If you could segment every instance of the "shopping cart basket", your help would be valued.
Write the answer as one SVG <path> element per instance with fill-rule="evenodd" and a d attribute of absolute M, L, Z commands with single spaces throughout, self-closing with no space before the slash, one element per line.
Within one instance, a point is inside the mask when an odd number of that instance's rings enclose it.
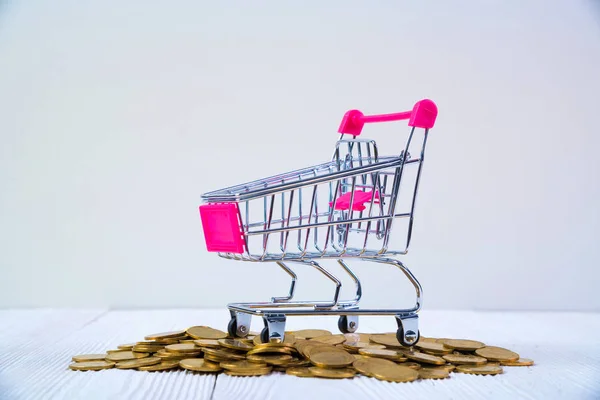
<path fill-rule="evenodd" d="M 394 315 L 398 324 L 397 337 L 401 344 L 411 346 L 419 341 L 418 315 L 422 302 L 422 288 L 410 270 L 392 256 L 406 255 L 411 239 L 416 197 L 420 179 L 429 129 L 433 127 L 437 116 L 437 106 L 427 98 L 416 103 L 411 111 L 389 114 L 367 116 L 357 110 L 350 110 L 344 116 L 338 130 L 341 135 L 336 144 L 333 156 L 329 162 L 204 194 L 199 208 L 207 249 L 226 259 L 254 262 L 274 262 L 292 277 L 288 296 L 274 297 L 269 302 L 235 303 L 227 305 L 231 315 L 228 331 L 232 337 L 245 337 L 249 332 L 252 315 L 262 316 L 265 326 L 261 333 L 262 342 L 284 341 L 286 315 L 339 315 L 338 326 L 341 332 L 348 333 L 358 330 L 358 315 Z M 416 289 L 416 303 L 411 309 L 360 309 L 358 305 L 362 294 L 360 280 L 347 264 L 349 259 L 389 264 L 399 268 Z M 409 131 L 403 150 L 396 156 L 380 156 L 376 141 L 359 138 L 365 123 L 408 120 Z M 336 284 L 332 301 L 293 301 L 297 277 L 288 264 L 296 263 L 313 267 Z M 352 300 L 340 300 L 341 281 L 316 260 L 335 259 L 356 285 L 356 294 Z M 404 238 L 398 241 L 392 233 L 392 226 L 402 223 Z M 403 243 L 400 248 L 392 246 L 398 242 Z M 417 140 L 417 132 L 424 132 Z"/>

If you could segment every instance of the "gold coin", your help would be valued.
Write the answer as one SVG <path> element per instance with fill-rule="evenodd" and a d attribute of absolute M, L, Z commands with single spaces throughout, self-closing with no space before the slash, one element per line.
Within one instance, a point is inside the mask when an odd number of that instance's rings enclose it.
<path fill-rule="evenodd" d="M 179 368 L 179 360 L 175 360 L 167 361 L 164 360 L 160 362 L 160 363 L 152 365 L 140 367 L 139 366 L 138 370 L 143 371 L 155 372 L 158 371 L 170 370 L 175 368 Z"/>
<path fill-rule="evenodd" d="M 151 343 L 153 344 L 145 343 L 136 343 L 133 347 L 134 350 L 137 347 L 143 347 L 156 348 L 160 349 L 165 347 L 165 344 L 161 344 Z"/>
<path fill-rule="evenodd" d="M 246 351 L 253 349 L 254 346 L 246 343 L 242 341 L 235 339 L 218 339 L 218 343 L 223 347 L 235 350 Z"/>
<path fill-rule="evenodd" d="M 404 362 L 400 365 L 417 370 L 421 369 L 422 368 L 421 364 L 414 362 Z"/>
<path fill-rule="evenodd" d="M 448 378 L 450 373 L 450 371 L 448 371 L 442 368 L 423 368 L 417 371 L 420 379 L 441 379 Z"/>
<path fill-rule="evenodd" d="M 200 339 L 196 340 L 193 340 L 193 342 L 196 346 L 203 347 L 216 348 L 220 348 L 221 346 L 218 340 L 212 339 Z"/>
<path fill-rule="evenodd" d="M 287 347 L 260 347 L 251 350 L 247 352 L 248 355 L 257 354 L 263 354 L 267 353 L 274 354 L 291 354 L 293 350 Z"/>
<path fill-rule="evenodd" d="M 132 351 L 137 352 L 139 352 L 154 353 L 164 348 L 165 347 L 164 345 L 158 346 L 138 345 L 137 345 L 133 347 Z"/>
<path fill-rule="evenodd" d="M 296 359 L 292 358 L 292 360 L 288 361 L 287 364 L 284 365 L 289 368 L 296 367 L 307 367 L 312 366 L 312 365 L 309 360 L 301 359 Z"/>
<path fill-rule="evenodd" d="M 443 369 L 449 372 L 452 372 L 456 367 L 455 365 L 451 364 L 446 364 L 442 366 L 429 367 L 427 368 L 434 369 Z"/>
<path fill-rule="evenodd" d="M 485 344 L 481 342 L 472 340 L 460 339 L 442 339 L 442 343 L 447 347 L 453 349 L 465 351 L 474 351 L 485 346 Z"/>
<path fill-rule="evenodd" d="M 106 360 L 111 361 L 115 361 L 115 362 L 131 360 L 139 358 L 145 358 L 149 356 L 149 353 L 145 353 L 128 351 L 121 351 L 117 352 L 114 352 L 106 355 Z"/>
<path fill-rule="evenodd" d="M 442 356 L 446 361 L 456 365 L 483 365 L 487 363 L 487 359 L 478 356 L 472 355 L 463 355 L 450 354 Z"/>
<path fill-rule="evenodd" d="M 342 345 L 344 349 L 348 350 L 348 351 L 356 353 L 359 349 L 364 348 L 383 349 L 387 348 L 384 345 L 372 343 L 373 342 L 350 342 L 346 341 Z"/>
<path fill-rule="evenodd" d="M 306 360 L 301 360 L 297 358 L 293 357 L 290 359 L 286 358 L 280 359 L 274 358 L 264 361 L 267 362 L 270 366 L 284 367 L 286 368 L 290 366 L 298 366 L 296 365 Z M 310 363 L 306 366 L 310 366 Z"/>
<path fill-rule="evenodd" d="M 118 362 L 115 367 L 119 369 L 131 369 L 148 366 L 157 364 L 161 363 L 161 359 L 157 357 L 148 357 L 144 358 L 139 358 L 137 359 Z"/>
<path fill-rule="evenodd" d="M 305 345 L 303 348 L 304 353 L 308 356 L 313 353 L 331 351 L 336 351 L 347 352 L 342 345 L 337 345 L 335 346 L 315 341 L 313 344 Z"/>
<path fill-rule="evenodd" d="M 130 343 L 132 344 L 127 344 L 119 345 L 118 348 L 120 350 L 127 350 L 131 351 L 136 344 L 137 343 Z"/>
<path fill-rule="evenodd" d="M 314 367 L 309 367 L 308 369 L 312 375 L 318 377 L 322 378 L 337 379 L 341 379 L 352 378 L 356 375 L 356 371 L 350 368 L 339 368 L 333 369 Z"/>
<path fill-rule="evenodd" d="M 305 357 L 309 358 L 313 351 L 316 353 L 317 352 L 331 351 L 342 350 L 330 345 L 329 345 L 319 342 L 314 342 L 314 343 L 301 346 L 299 350 L 301 354 Z"/>
<path fill-rule="evenodd" d="M 283 365 L 289 362 L 293 361 L 293 356 L 286 354 L 255 354 L 247 356 L 248 361 L 255 362 L 265 363 L 271 365 Z"/>
<path fill-rule="evenodd" d="M 286 370 L 286 374 L 301 377 L 311 377 L 313 376 L 308 367 L 304 366 L 300 367 L 295 367 L 287 368 Z"/>
<path fill-rule="evenodd" d="M 160 350 L 153 355 L 156 357 L 158 357 L 164 360 L 178 360 L 186 358 L 191 358 L 197 355 L 200 355 L 200 352 L 196 353 L 171 353 L 163 349 L 164 350 Z"/>
<path fill-rule="evenodd" d="M 102 361 L 88 361 L 84 362 L 75 362 L 69 365 L 70 370 L 83 371 L 94 371 L 112 368 L 115 364 L 114 362 Z"/>
<path fill-rule="evenodd" d="M 207 326 L 195 326 L 187 329 L 186 333 L 194 339 L 222 339 L 227 338 L 227 333 Z"/>
<path fill-rule="evenodd" d="M 362 348 L 357 351 L 361 355 L 372 357 L 383 358 L 388 359 L 399 362 L 402 362 L 408 360 L 402 354 L 394 350 L 385 349 L 367 348 Z"/>
<path fill-rule="evenodd" d="M 446 360 L 440 357 L 424 353 L 418 352 L 406 352 L 405 355 L 408 359 L 422 363 L 438 365 L 442 365 L 446 364 Z"/>
<path fill-rule="evenodd" d="M 245 370 L 253 370 L 259 368 L 267 367 L 266 363 L 251 362 L 247 360 L 242 360 L 238 361 L 225 361 L 220 363 L 220 366 L 225 369 L 232 370 L 240 371 Z"/>
<path fill-rule="evenodd" d="M 506 366 L 530 366 L 534 365 L 534 361 L 530 359 L 522 358 L 517 359 L 519 360 L 513 361 L 501 361 L 500 364 Z"/>
<path fill-rule="evenodd" d="M 155 341 L 138 341 L 140 342 L 136 342 L 135 345 L 139 345 L 143 346 L 147 345 L 152 346 L 156 345 L 160 345 L 160 343 L 158 343 Z"/>
<path fill-rule="evenodd" d="M 419 376 L 419 372 L 413 369 L 403 366 L 395 364 L 394 366 L 383 367 L 379 368 L 375 368 L 372 372 L 372 376 L 376 378 L 376 379 L 393 382 L 410 382 L 416 380 Z"/>
<path fill-rule="evenodd" d="M 209 348 L 205 348 L 204 351 L 205 356 L 208 355 L 215 357 L 221 358 L 224 360 L 242 360 L 246 358 L 246 354 L 227 349 L 222 348 L 218 349 Z"/>
<path fill-rule="evenodd" d="M 516 353 L 504 348 L 493 346 L 485 346 L 487 347 L 480 348 L 475 351 L 476 355 L 480 356 L 492 361 L 516 361 L 521 357 Z"/>
<path fill-rule="evenodd" d="M 252 350 L 265 349 L 269 349 L 280 348 L 284 349 L 291 354 L 292 353 L 296 353 L 298 352 L 296 348 L 291 344 L 283 343 L 266 343 L 262 344 L 258 344 L 254 346 L 253 346 Z M 274 350 L 275 353 L 278 350 Z"/>
<path fill-rule="evenodd" d="M 111 350 L 106 350 L 107 355 L 108 354 L 113 353 L 125 351 L 121 349 L 109 349 Z"/>
<path fill-rule="evenodd" d="M 346 341 L 345 335 L 339 334 L 334 335 L 330 334 L 318 336 L 311 339 L 312 341 L 316 341 L 332 345 L 337 345 L 342 343 Z"/>
<path fill-rule="evenodd" d="M 294 347 L 294 343 L 278 342 L 273 342 L 263 343 L 258 340 L 254 339 L 252 343 L 254 349 L 258 348 L 267 347 Z"/>
<path fill-rule="evenodd" d="M 272 370 L 272 367 L 264 367 L 262 368 L 258 368 L 254 370 L 247 370 L 241 371 L 227 370 L 226 369 L 225 374 L 232 376 L 261 376 L 269 374 Z"/>
<path fill-rule="evenodd" d="M 346 342 L 370 342 L 370 338 L 371 334 L 361 333 L 348 333 L 343 335 L 346 339 L 345 343 Z"/>
<path fill-rule="evenodd" d="M 176 344 L 168 345 L 164 348 L 169 352 L 176 353 L 191 353 L 198 352 L 201 350 L 193 343 L 179 343 L 181 344 Z"/>
<path fill-rule="evenodd" d="M 318 342 L 311 341 L 309 340 L 301 339 L 297 339 L 296 342 L 294 342 L 293 346 L 300 352 L 303 347 L 309 345 L 314 345 L 320 343 Z"/>
<path fill-rule="evenodd" d="M 318 329 L 305 329 L 303 330 L 293 331 L 292 334 L 297 337 L 301 337 L 305 339 L 310 339 L 318 337 L 325 335 L 333 335 L 330 331 Z"/>
<path fill-rule="evenodd" d="M 381 344 L 387 347 L 398 348 L 405 348 L 398 341 L 395 334 L 374 334 L 370 336 L 370 341 L 374 343 Z"/>
<path fill-rule="evenodd" d="M 211 362 L 215 364 L 219 364 L 222 362 L 230 361 L 230 360 L 225 358 L 213 356 L 214 355 L 205 354 L 204 357 L 203 357 L 205 361 L 207 361 Z"/>
<path fill-rule="evenodd" d="M 395 363 L 389 360 L 378 358 L 365 357 L 361 359 L 353 361 L 352 365 L 357 371 L 366 376 L 372 376 L 372 372 L 379 369 L 396 365 Z"/>
<path fill-rule="evenodd" d="M 295 343 L 297 339 L 295 335 L 291 333 L 286 332 L 284 338 L 283 342 L 270 342 L 264 343 L 261 339 L 260 335 L 255 336 L 252 341 L 255 346 L 262 344 L 265 345 L 279 346 L 282 345 L 291 345 Z"/>
<path fill-rule="evenodd" d="M 325 368 L 340 368 L 348 366 L 352 364 L 355 360 L 354 356 L 344 350 L 335 348 L 335 350 L 316 352 L 312 352 L 310 355 L 310 362 L 314 365 L 318 367 Z"/>
<path fill-rule="evenodd" d="M 419 343 L 442 343 L 437 341 L 440 339 L 426 337 L 420 336 L 418 344 Z"/>
<path fill-rule="evenodd" d="M 175 331 L 158 333 L 152 334 L 145 336 L 145 340 L 156 340 L 172 338 L 184 336 L 186 335 L 186 331 L 182 330 L 178 330 L 180 331 Z"/>
<path fill-rule="evenodd" d="M 197 358 L 192 358 L 190 359 L 184 359 L 179 361 L 179 365 L 183 368 L 189 370 L 199 372 L 218 372 L 222 370 L 219 364 L 208 362 L 203 359 Z"/>
<path fill-rule="evenodd" d="M 479 375 L 494 375 L 503 373 L 502 367 L 493 365 L 474 366 L 466 365 L 460 365 L 456 367 L 456 371 L 463 373 Z"/>
<path fill-rule="evenodd" d="M 176 353 L 170 352 L 165 349 L 161 349 L 156 352 L 155 355 L 159 356 L 160 355 L 175 357 L 181 356 L 185 356 L 187 354 L 183 353 Z"/>
<path fill-rule="evenodd" d="M 107 354 L 84 354 L 80 355 L 76 355 L 72 357 L 72 361 L 76 362 L 97 361 L 105 361 Z"/>
<path fill-rule="evenodd" d="M 163 345 L 174 344 L 184 342 L 189 342 L 194 340 L 192 339 L 191 339 L 187 336 L 181 336 L 183 337 L 176 338 L 158 339 L 152 342 L 157 345 Z"/>
<path fill-rule="evenodd" d="M 435 355 L 441 355 L 450 354 L 453 350 L 440 343 L 430 342 L 422 342 L 421 340 L 414 346 L 423 352 Z"/>

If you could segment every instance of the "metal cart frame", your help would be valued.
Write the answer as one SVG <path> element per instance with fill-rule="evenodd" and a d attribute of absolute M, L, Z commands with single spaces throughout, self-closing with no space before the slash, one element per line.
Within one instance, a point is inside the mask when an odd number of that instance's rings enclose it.
<path fill-rule="evenodd" d="M 437 106 L 426 98 L 416 103 L 410 112 L 368 116 L 357 110 L 350 110 L 345 114 L 338 130 L 341 135 L 336 145 L 332 160 L 326 163 L 206 193 L 202 197 L 203 203 L 199 209 L 208 251 L 227 259 L 251 262 L 274 262 L 292 278 L 289 293 L 286 297 L 274 297 L 268 302 L 231 303 L 227 306 L 232 316 L 227 330 L 232 337 L 245 337 L 249 333 L 252 316 L 262 316 L 265 325 L 260 337 L 263 342 L 279 342 L 284 340 L 286 316 L 305 315 L 339 315 L 338 326 L 342 333 L 356 332 L 359 315 L 394 315 L 398 325 L 397 338 L 402 345 L 411 346 L 419 341 L 418 314 L 422 304 L 422 287 L 410 270 L 400 261 L 390 256 L 406 255 L 411 241 L 415 207 L 429 130 L 433 127 L 437 116 Z M 359 309 L 362 292 L 360 280 L 348 265 L 348 259 L 387 264 L 398 267 L 413 285 L 416 293 L 415 306 L 405 309 Z M 375 141 L 359 138 L 365 123 L 397 121 L 406 120 L 411 128 L 403 149 L 398 156 L 380 156 Z M 298 264 L 313 267 L 336 285 L 332 301 L 293 301 L 297 277 L 288 264 Z M 340 300 L 341 281 L 319 263 L 318 259 L 335 259 L 355 284 L 355 297 L 349 300 Z M 401 249 L 390 249 L 393 222 L 400 219 L 407 221 L 404 245 Z M 406 210 L 399 210 L 399 196 L 410 188 Z M 413 142 L 418 129 L 423 131 L 420 147 Z M 407 184 L 407 169 L 415 167 L 417 172 Z M 411 145 L 417 147 L 418 158 L 410 158 Z"/>

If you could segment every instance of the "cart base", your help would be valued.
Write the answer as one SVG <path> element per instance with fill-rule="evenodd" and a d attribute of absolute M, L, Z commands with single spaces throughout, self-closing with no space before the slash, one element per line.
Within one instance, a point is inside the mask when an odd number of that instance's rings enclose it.
<path fill-rule="evenodd" d="M 336 307 L 328 309 L 315 309 L 290 308 L 271 310 L 263 308 L 273 306 L 272 303 L 234 303 L 228 305 L 231 317 L 228 327 L 229 334 L 233 337 L 245 337 L 249 333 L 252 316 L 261 316 L 264 322 L 264 328 L 261 332 L 261 342 L 283 342 L 285 338 L 285 325 L 287 316 L 330 315 L 339 315 L 338 326 L 341 333 L 354 333 L 358 328 L 358 316 L 363 315 L 394 315 L 398 324 L 397 339 L 402 346 L 413 346 L 419 341 L 420 335 L 416 308 L 400 310 L 386 309 L 361 309 L 357 306 L 341 307 Z"/>
<path fill-rule="evenodd" d="M 290 262 L 306 265 L 316 268 L 320 272 L 336 284 L 333 301 L 329 302 L 317 301 L 292 301 L 297 277 L 295 273 L 285 264 L 281 261 L 275 262 L 291 276 L 292 280 L 288 296 L 282 297 L 273 297 L 270 302 L 238 303 L 232 303 L 227 306 L 232 316 L 227 330 L 232 337 L 244 337 L 248 335 L 252 316 L 262 316 L 265 326 L 261 334 L 262 342 L 282 342 L 285 337 L 285 328 L 286 316 L 339 315 L 338 327 L 342 333 L 351 333 L 356 331 L 358 327 L 358 316 L 363 315 L 394 315 L 398 324 L 397 339 L 403 346 L 411 346 L 417 343 L 420 337 L 418 326 L 418 315 L 422 302 L 422 289 L 420 284 L 408 268 L 396 259 L 379 257 L 362 259 L 364 261 L 382 263 L 395 266 L 402 271 L 414 287 L 416 294 L 415 307 L 408 309 L 360 309 L 358 305 L 362 294 L 360 281 L 344 260 L 339 258 L 338 262 L 354 281 L 356 286 L 356 294 L 354 300 L 339 301 L 341 282 L 333 274 L 313 260 L 291 260 Z"/>

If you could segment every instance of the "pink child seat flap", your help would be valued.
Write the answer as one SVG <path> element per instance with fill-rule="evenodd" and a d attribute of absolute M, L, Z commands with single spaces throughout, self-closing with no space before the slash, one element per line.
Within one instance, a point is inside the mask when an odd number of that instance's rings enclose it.
<path fill-rule="evenodd" d="M 224 252 L 240 254 L 244 253 L 245 244 L 239 210 L 238 203 L 232 202 L 230 203 L 211 203 L 199 206 L 199 210 L 203 228 L 207 250 L 210 252 Z"/>
<path fill-rule="evenodd" d="M 364 204 L 371 201 L 373 191 L 366 192 L 357 190 L 354 192 L 354 196 L 352 206 L 352 211 L 363 211 L 367 208 Z M 352 193 L 348 192 L 336 199 L 335 206 L 335 210 L 346 210 L 350 209 L 350 204 Z M 379 192 L 375 192 L 374 204 L 379 204 Z M 329 205 L 331 208 L 333 202 L 330 202 Z"/>

